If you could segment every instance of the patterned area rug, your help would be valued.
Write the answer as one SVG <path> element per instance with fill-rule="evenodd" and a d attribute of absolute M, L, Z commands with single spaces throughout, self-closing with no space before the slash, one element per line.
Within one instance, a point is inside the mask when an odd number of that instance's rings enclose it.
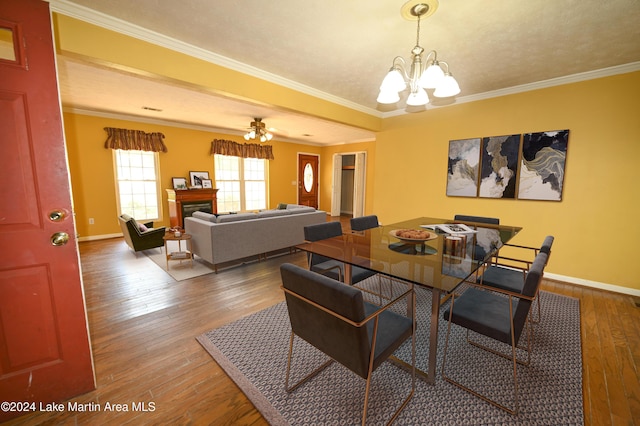
<path fill-rule="evenodd" d="M 436 386 L 418 379 L 415 395 L 394 423 L 400 425 L 521 424 L 552 425 L 583 425 L 582 372 L 579 300 L 541 291 L 542 322 L 534 327 L 534 350 L 530 367 L 518 366 L 520 413 L 515 417 L 444 381 L 440 375 L 447 323 L 440 320 Z M 238 385 L 271 425 L 351 425 L 360 423 L 365 380 L 336 363 L 289 395 L 284 386 L 290 328 L 286 306 L 284 302 L 202 335 L 196 338 Z M 512 404 L 512 363 L 468 344 L 463 330 L 453 325 L 447 361 L 447 372 L 457 380 L 506 404 Z M 385 424 L 410 389 L 410 375 L 387 361 L 373 373 L 367 424 Z M 430 300 L 430 291 L 418 289 L 418 336 L 417 345 L 418 367 L 426 371 L 427 365 Z M 327 358 L 305 342 L 296 338 L 292 382 L 318 366 Z M 395 352 L 400 358 L 409 359 L 409 343 Z"/>

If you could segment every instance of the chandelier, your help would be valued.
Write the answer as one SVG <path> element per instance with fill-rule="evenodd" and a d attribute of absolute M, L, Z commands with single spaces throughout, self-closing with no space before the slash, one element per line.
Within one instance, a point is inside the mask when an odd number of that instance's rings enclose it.
<path fill-rule="evenodd" d="M 436 50 L 429 51 L 423 63 L 424 49 L 419 45 L 420 37 L 420 21 L 422 17 L 427 17 L 433 14 L 438 6 L 438 0 L 412 0 L 404 4 L 401 9 L 402 16 L 410 20 L 417 20 L 417 28 L 416 45 L 411 51 L 411 63 L 408 72 L 406 60 L 400 56 L 394 58 L 392 66 L 382 82 L 377 102 L 384 104 L 390 104 L 400 101 L 399 92 L 404 91 L 408 86 L 410 90 L 406 105 L 415 106 L 426 105 L 429 101 L 429 97 L 425 89 L 435 89 L 432 96 L 439 97 L 451 97 L 460 93 L 459 85 L 449 71 L 449 65 L 443 61 L 438 61 Z"/>
<path fill-rule="evenodd" d="M 250 126 L 250 131 L 245 134 L 244 137 L 245 140 L 258 139 L 262 142 L 270 141 L 273 137 L 273 134 L 268 131 L 266 127 L 265 123 L 263 123 L 261 118 L 254 118 L 254 120 Z"/>

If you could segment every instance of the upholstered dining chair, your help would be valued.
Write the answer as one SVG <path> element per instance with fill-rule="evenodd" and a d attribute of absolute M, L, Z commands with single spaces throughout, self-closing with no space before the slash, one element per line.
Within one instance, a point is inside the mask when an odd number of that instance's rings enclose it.
<path fill-rule="evenodd" d="M 442 369 L 442 376 L 448 382 L 508 412 L 513 415 L 517 415 L 519 409 L 517 371 L 517 363 L 527 366 L 530 364 L 533 341 L 533 327 L 531 323 L 531 305 L 538 293 L 548 255 L 541 252 L 536 257 L 527 273 L 524 285 L 521 292 L 513 292 L 500 289 L 491 289 L 473 286 L 467 289 L 461 296 L 452 295 L 450 306 L 443 315 L 448 322 Z M 449 376 L 446 370 L 449 342 L 452 323 L 467 329 L 467 340 L 471 343 L 494 354 L 510 359 L 513 364 L 513 394 L 514 404 L 512 408 L 474 390 Z M 473 341 L 469 340 L 469 330 L 506 344 L 510 346 L 510 354 L 503 353 Z M 518 360 L 516 350 L 521 336 L 526 327 L 527 332 L 526 361 Z"/>
<path fill-rule="evenodd" d="M 550 256 L 552 247 L 554 240 L 554 236 L 547 236 L 539 249 L 534 247 L 520 245 L 508 244 L 506 246 L 519 248 L 521 253 L 523 251 L 528 251 L 534 255 L 526 257 L 508 257 L 501 255 L 495 256 L 491 264 L 487 265 L 477 280 L 481 285 L 513 292 L 520 293 L 525 285 L 526 274 L 536 256 L 541 252 L 547 254 L 547 263 Z M 541 312 L 540 299 L 536 297 L 537 315 L 533 322 L 538 323 L 541 319 Z"/>
<path fill-rule="evenodd" d="M 454 219 L 455 221 L 468 222 L 473 222 L 490 224 L 499 225 L 500 223 L 499 218 L 487 217 L 468 215 L 455 214 Z"/>
<path fill-rule="evenodd" d="M 350 221 L 351 231 L 359 232 L 379 227 L 380 225 L 377 215 L 368 215 L 349 219 Z M 387 299 L 393 298 L 393 280 L 387 276 L 385 280 L 382 275 L 378 273 L 378 289 L 377 293 L 373 292 L 369 289 L 361 288 L 364 291 L 371 292 L 383 299 Z M 383 290 L 383 285 L 384 281 L 388 283 L 387 295 Z M 381 299 L 381 304 L 383 303 Z"/>
<path fill-rule="evenodd" d="M 292 330 L 290 337 L 285 383 L 287 392 L 292 392 L 318 374 L 335 361 L 366 380 L 362 419 L 362 425 L 366 424 L 367 413 L 372 373 L 406 341 L 411 338 L 411 390 L 400 406 L 394 413 L 389 423 L 393 422 L 413 396 L 415 389 L 415 296 L 413 286 L 407 285 L 407 290 L 382 308 L 364 301 L 363 293 L 354 287 L 346 286 L 335 280 L 292 264 L 282 264 L 281 269 L 282 283 Z M 294 384 L 290 384 L 295 340 L 296 336 L 304 340 L 329 357 L 328 361 L 323 364 Z M 408 318 L 388 309 L 393 305 L 402 301 L 413 308 Z"/>
<path fill-rule="evenodd" d="M 491 225 L 498 225 L 501 223 L 499 218 L 468 215 L 456 214 L 454 217 L 454 221 L 466 222 L 470 222 L 481 223 Z M 473 258 L 480 261 L 484 259 L 487 255 L 485 248 L 478 244 L 477 243 L 473 249 Z M 477 279 L 477 273 L 476 276 Z"/>
<path fill-rule="evenodd" d="M 309 265 L 309 269 L 315 272 L 321 273 L 339 281 L 344 281 L 344 263 L 339 261 L 315 254 L 307 253 Z M 313 242 L 335 237 L 342 236 L 342 227 L 340 222 L 335 221 L 333 222 L 327 222 L 311 225 L 304 226 L 304 236 L 305 240 Z M 351 266 L 351 283 L 355 284 L 376 274 L 377 272 L 355 266 Z"/>
<path fill-rule="evenodd" d="M 363 231 L 374 228 L 380 226 L 377 215 L 366 215 L 368 216 L 363 216 L 350 219 L 350 224 L 352 231 Z"/>

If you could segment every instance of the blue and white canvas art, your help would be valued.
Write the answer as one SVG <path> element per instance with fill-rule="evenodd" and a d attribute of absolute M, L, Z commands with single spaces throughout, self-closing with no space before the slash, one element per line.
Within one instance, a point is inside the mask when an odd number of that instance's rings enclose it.
<path fill-rule="evenodd" d="M 561 201 L 563 188 L 566 156 L 569 130 L 559 130 L 525 134 L 523 138 L 522 158 L 518 194 L 518 199 Z"/>
<path fill-rule="evenodd" d="M 454 140 L 449 141 L 448 170 L 446 195 L 450 196 L 459 196 L 476 197 L 478 189 L 478 179 L 481 141 L 479 137 L 474 139 Z"/>
<path fill-rule="evenodd" d="M 480 197 L 491 198 L 515 198 L 516 192 L 516 182 L 521 134 L 512 135 L 489 137 L 483 138 L 479 195 Z"/>

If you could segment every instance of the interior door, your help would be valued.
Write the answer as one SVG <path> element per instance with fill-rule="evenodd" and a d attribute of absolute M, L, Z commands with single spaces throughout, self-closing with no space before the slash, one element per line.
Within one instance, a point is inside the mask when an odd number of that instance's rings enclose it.
<path fill-rule="evenodd" d="M 303 205 L 310 206 L 318 209 L 319 202 L 318 204 L 319 183 L 318 179 L 319 175 L 318 171 L 319 161 L 319 157 L 315 155 L 303 154 L 298 154 L 298 204 Z"/>
<path fill-rule="evenodd" d="M 95 388 L 75 230 L 56 76 L 49 9 L 48 3 L 40 0 L 0 1 L 0 130 L 0 158 L 4 159 L 0 172 L 0 244 L 2 251 L 0 258 L 0 401 L 45 403 L 64 400 Z M 0 422 L 24 413 L 5 409 L 0 411 Z"/>

